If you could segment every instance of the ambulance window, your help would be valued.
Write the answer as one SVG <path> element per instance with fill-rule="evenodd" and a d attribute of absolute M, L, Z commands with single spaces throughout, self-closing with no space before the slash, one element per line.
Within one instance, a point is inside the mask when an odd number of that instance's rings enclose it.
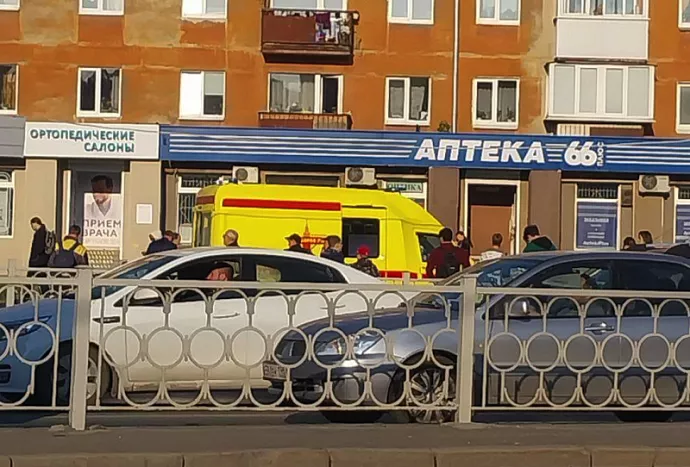
<path fill-rule="evenodd" d="M 348 258 L 356 257 L 357 251 L 359 247 L 364 246 L 368 247 L 370 252 L 369 257 L 374 258 L 379 257 L 380 232 L 380 222 L 378 219 L 356 218 L 343 218 L 342 223 L 342 228 L 343 250 Z"/>
<path fill-rule="evenodd" d="M 194 246 L 211 246 L 211 213 L 196 213 L 196 230 L 194 238 Z"/>
<path fill-rule="evenodd" d="M 422 261 L 427 262 L 430 255 L 432 251 L 440 245 L 440 241 L 439 236 L 435 234 L 423 233 L 419 233 L 418 236 Z"/>

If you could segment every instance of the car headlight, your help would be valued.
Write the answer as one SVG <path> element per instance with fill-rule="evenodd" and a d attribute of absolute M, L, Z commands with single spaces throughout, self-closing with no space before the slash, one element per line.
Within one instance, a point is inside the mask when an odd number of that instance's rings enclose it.
<path fill-rule="evenodd" d="M 370 331 L 366 331 L 350 338 L 354 340 L 353 345 L 353 349 L 355 356 L 360 356 L 364 354 L 375 345 L 383 338 L 381 333 Z M 316 348 L 316 355 L 321 356 L 344 356 L 347 352 L 347 342 L 343 336 L 339 336 L 339 337 Z"/>
<path fill-rule="evenodd" d="M 16 335 L 17 337 L 24 336 L 33 332 L 43 327 L 38 323 L 47 323 L 50 319 L 49 315 L 48 317 L 40 317 L 37 321 L 34 319 L 6 322 L 0 322 L 9 332 L 16 330 L 22 327 L 21 331 Z M 0 341 L 5 341 L 8 337 L 4 330 L 0 330 Z M 31 323 L 27 325 L 27 323 Z"/>

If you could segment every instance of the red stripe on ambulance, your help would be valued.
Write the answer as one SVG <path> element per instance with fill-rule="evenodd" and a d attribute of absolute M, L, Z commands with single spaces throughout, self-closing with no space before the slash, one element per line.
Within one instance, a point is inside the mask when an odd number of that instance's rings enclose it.
<path fill-rule="evenodd" d="M 306 201 L 277 200 L 261 199 L 243 199 L 225 198 L 222 203 L 223 207 L 253 208 L 262 209 L 282 209 L 297 210 L 320 211 L 341 211 L 341 204 L 336 202 Z"/>

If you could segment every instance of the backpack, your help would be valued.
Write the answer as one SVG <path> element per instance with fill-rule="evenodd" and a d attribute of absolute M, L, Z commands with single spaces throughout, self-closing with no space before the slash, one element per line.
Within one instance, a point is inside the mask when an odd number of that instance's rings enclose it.
<path fill-rule="evenodd" d="M 76 256 L 74 252 L 79 245 L 80 247 L 80 243 L 76 242 L 68 249 L 60 248 L 54 255 L 51 261 L 51 267 L 58 268 L 64 268 L 69 269 L 77 267 L 77 261 Z"/>
<path fill-rule="evenodd" d="M 54 231 L 46 231 L 44 251 L 46 255 L 51 255 L 55 252 L 55 248 L 57 243 L 57 237 Z"/>
<path fill-rule="evenodd" d="M 436 273 L 436 278 L 446 278 L 460 271 L 460 263 L 455 254 L 455 248 L 445 253 L 444 259 L 442 264 L 437 268 Z"/>

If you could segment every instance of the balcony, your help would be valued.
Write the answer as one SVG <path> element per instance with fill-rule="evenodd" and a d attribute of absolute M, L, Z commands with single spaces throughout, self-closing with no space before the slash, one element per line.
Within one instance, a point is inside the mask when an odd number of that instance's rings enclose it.
<path fill-rule="evenodd" d="M 301 57 L 319 56 L 334 59 L 344 59 L 351 62 L 354 52 L 355 24 L 359 16 L 358 12 L 338 11 L 262 9 L 262 51 L 266 56 Z"/>
<path fill-rule="evenodd" d="M 562 59 L 623 60 L 648 61 L 649 24 L 648 5 L 647 0 L 628 0 L 624 3 L 606 2 L 599 0 L 559 0 L 558 15 L 556 19 L 556 57 Z"/>
<path fill-rule="evenodd" d="M 306 129 L 320 129 L 351 130 L 353 121 L 350 114 L 327 114 L 293 113 L 259 112 L 259 127 L 264 128 L 283 128 Z"/>

